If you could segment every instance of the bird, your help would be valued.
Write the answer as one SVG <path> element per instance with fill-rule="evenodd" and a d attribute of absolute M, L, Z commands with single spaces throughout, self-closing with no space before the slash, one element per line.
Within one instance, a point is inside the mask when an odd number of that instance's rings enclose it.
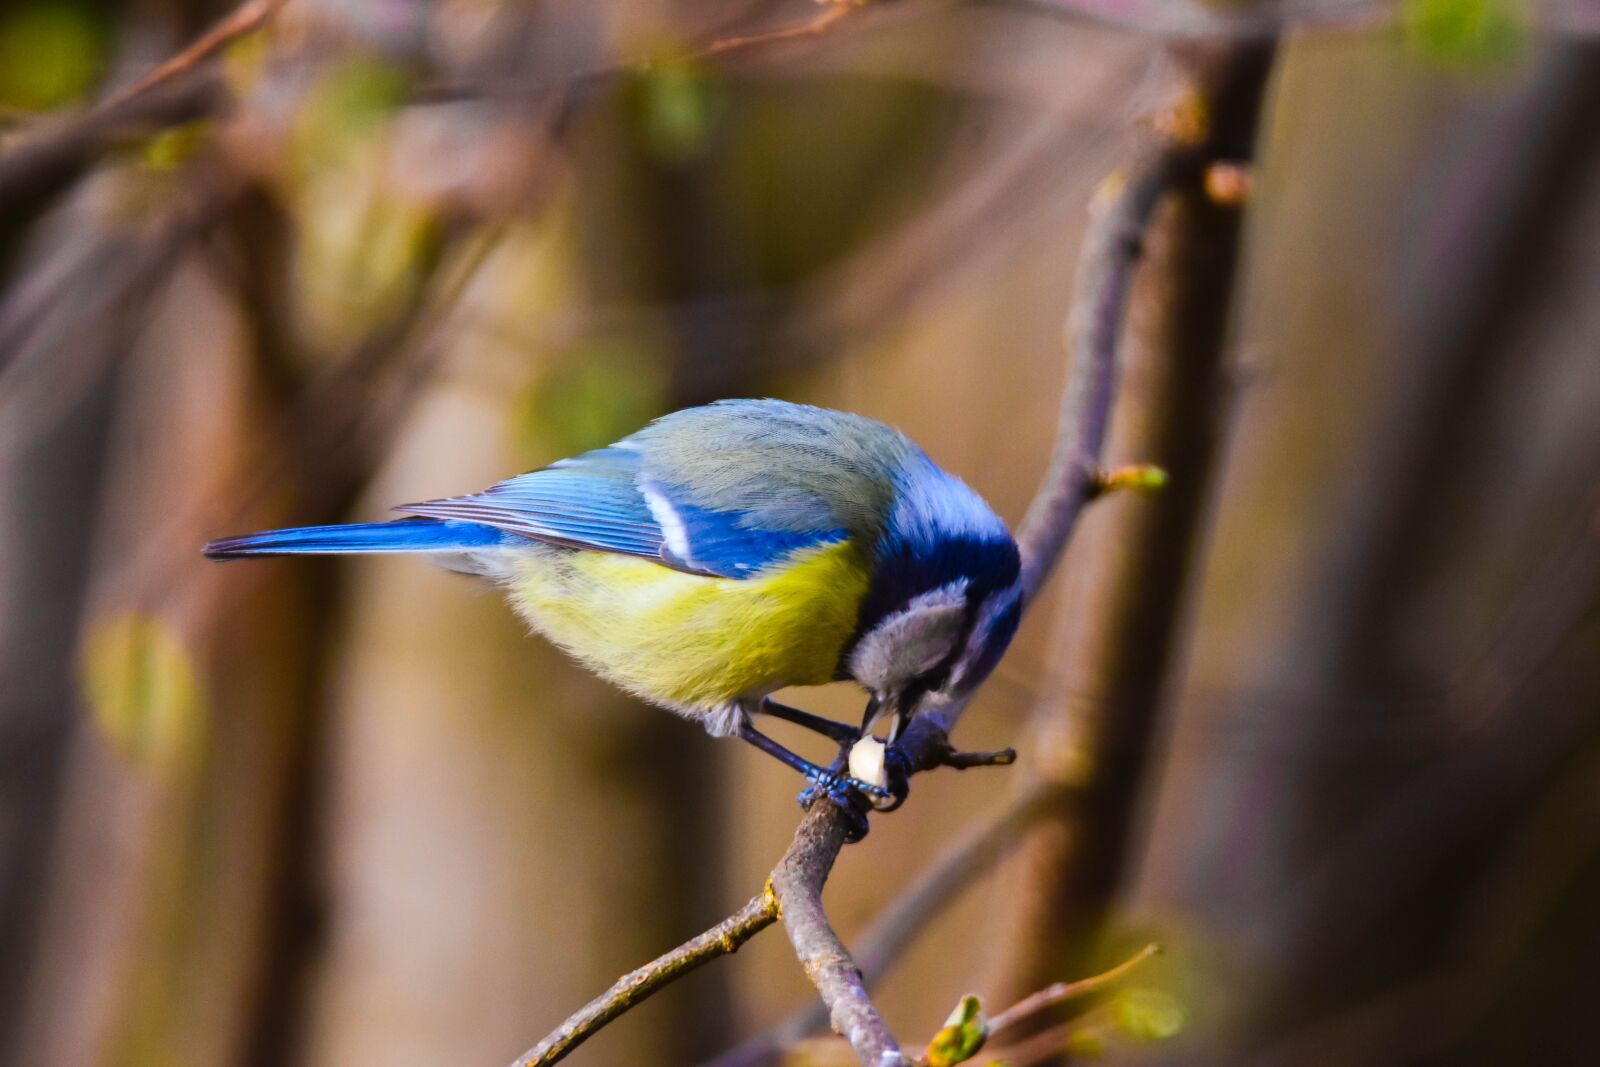
<path fill-rule="evenodd" d="M 213 560 L 310 554 L 409 553 L 495 582 L 530 626 L 590 670 L 638 697 L 698 722 L 713 736 L 741 738 L 803 774 L 809 785 L 802 802 L 824 791 L 865 821 L 860 800 L 882 809 L 906 799 L 905 768 L 872 782 L 851 774 L 847 752 L 887 719 L 886 754 L 912 718 L 968 692 L 996 667 L 1017 628 L 1023 605 L 1019 549 L 1006 525 L 973 489 L 941 468 L 900 430 L 861 415 L 773 399 L 723 400 L 666 414 L 621 440 L 462 496 L 399 505 L 392 521 L 272 530 L 208 542 L 203 553 Z M 853 680 L 869 697 L 859 728 L 779 703 L 773 692 Z M 794 722 L 841 744 L 840 758 L 826 767 L 803 758 L 756 728 L 760 715 Z"/>

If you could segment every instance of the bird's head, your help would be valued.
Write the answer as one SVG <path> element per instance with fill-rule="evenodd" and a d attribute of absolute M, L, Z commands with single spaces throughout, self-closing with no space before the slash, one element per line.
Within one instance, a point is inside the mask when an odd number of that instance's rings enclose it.
<path fill-rule="evenodd" d="M 1008 530 L 976 493 L 956 479 L 936 469 L 903 488 L 875 550 L 872 579 L 863 606 L 857 636 L 847 654 L 843 671 L 871 693 L 868 719 L 891 717 L 893 734 L 919 711 L 939 706 L 970 691 L 995 668 L 1016 631 L 1022 608 L 1019 551 Z"/>

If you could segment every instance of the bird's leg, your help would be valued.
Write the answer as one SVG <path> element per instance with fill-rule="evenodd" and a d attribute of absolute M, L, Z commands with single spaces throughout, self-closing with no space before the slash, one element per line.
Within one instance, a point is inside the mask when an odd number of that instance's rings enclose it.
<path fill-rule="evenodd" d="M 824 768 L 791 751 L 780 743 L 759 732 L 746 720 L 739 728 L 739 737 L 796 770 L 816 786 L 831 794 L 835 786 L 854 790 L 868 795 L 886 798 L 890 795 L 886 790 L 866 782 L 842 774 L 843 762 Z"/>
<path fill-rule="evenodd" d="M 764 699 L 759 710 L 763 713 L 798 725 L 829 738 L 847 748 L 859 739 L 862 732 L 843 723 L 778 703 L 769 699 Z"/>

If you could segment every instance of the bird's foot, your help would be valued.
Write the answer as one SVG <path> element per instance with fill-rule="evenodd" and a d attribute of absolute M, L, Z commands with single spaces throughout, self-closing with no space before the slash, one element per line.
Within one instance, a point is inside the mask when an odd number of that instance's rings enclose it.
<path fill-rule="evenodd" d="M 798 795 L 797 801 L 807 812 L 820 797 L 826 796 L 844 813 L 850 823 L 846 838 L 847 842 L 859 841 L 866 836 L 869 828 L 867 817 L 868 811 L 880 808 L 878 801 L 895 799 L 892 790 L 847 774 L 848 752 L 842 752 L 834 764 L 814 775 L 806 775 L 810 784 Z"/>
<path fill-rule="evenodd" d="M 844 795 L 857 795 L 872 801 L 893 799 L 895 795 L 891 788 L 874 784 L 848 774 L 843 763 L 841 762 L 806 777 L 810 783 L 799 795 L 801 804 L 808 805 L 819 795 L 827 795 L 837 800 Z"/>

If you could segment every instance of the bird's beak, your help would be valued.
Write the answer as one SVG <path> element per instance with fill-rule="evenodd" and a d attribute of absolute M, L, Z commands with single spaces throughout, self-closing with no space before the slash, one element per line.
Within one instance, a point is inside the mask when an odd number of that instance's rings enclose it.
<path fill-rule="evenodd" d="M 887 717 L 890 721 L 890 730 L 886 740 L 886 744 L 894 744 L 902 725 L 902 717 L 900 710 L 904 697 L 904 693 L 896 692 L 875 698 L 877 704 L 873 716 L 874 722 Z"/>
<path fill-rule="evenodd" d="M 870 697 L 863 714 L 861 730 L 863 734 L 870 733 L 874 725 L 885 713 L 885 703 L 882 694 L 874 692 Z"/>
<path fill-rule="evenodd" d="M 897 712 L 892 716 L 889 733 L 886 739 L 886 744 L 893 745 L 896 741 L 904 720 L 902 716 Z"/>

